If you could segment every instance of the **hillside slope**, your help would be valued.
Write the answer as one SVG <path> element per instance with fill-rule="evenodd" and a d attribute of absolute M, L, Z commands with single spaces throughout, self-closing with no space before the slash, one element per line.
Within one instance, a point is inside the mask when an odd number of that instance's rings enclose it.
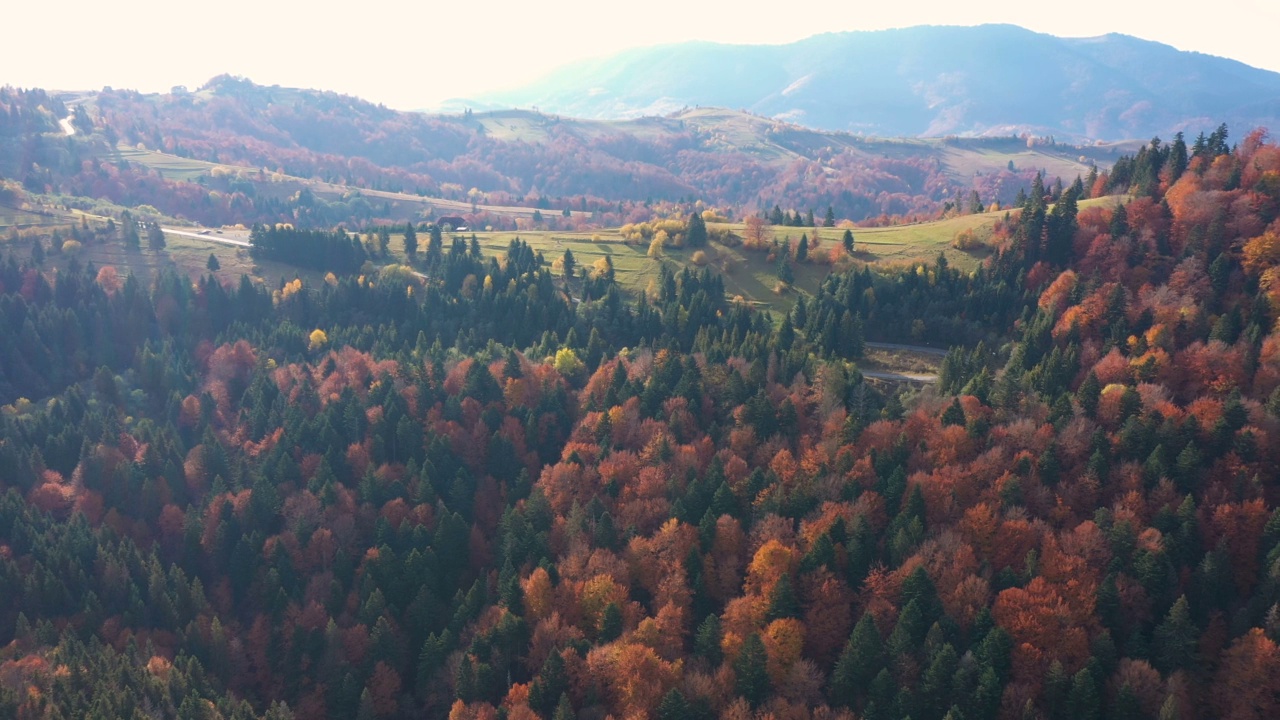
<path fill-rule="evenodd" d="M 252 172 L 238 181 L 208 164 L 269 171 L 275 179 L 292 177 L 369 191 L 403 193 L 465 204 L 474 216 L 487 206 L 538 208 L 557 218 L 585 212 L 594 226 L 614 226 L 651 216 L 654 203 L 700 202 L 739 210 L 778 206 L 820 213 L 830 206 L 837 217 L 858 220 L 879 216 L 928 216 L 975 188 L 983 202 L 1009 203 L 1037 171 L 1069 181 L 1113 162 L 1117 146 L 1032 145 L 1013 137 L 956 139 L 872 139 L 841 132 L 821 131 L 740 111 L 698 108 L 669 116 L 612 121 L 576 119 L 530 111 L 429 115 L 399 112 L 336 93 L 256 85 L 247 80 L 222 76 L 194 93 L 147 95 L 122 90 L 77 94 L 66 99 L 93 123 L 88 137 L 102 137 L 113 160 L 120 145 L 147 152 L 139 161 L 185 180 L 194 180 L 229 197 L 239 192 L 249 201 L 268 196 L 287 203 L 295 190 L 279 183 L 250 189 L 263 175 Z M 313 213 L 305 209 L 293 220 L 333 224 L 348 214 Z M 95 173 L 70 189 L 72 194 L 96 196 Z M 356 223 L 389 216 L 379 200 L 369 212 L 351 217 Z M 189 217 L 206 222 L 242 222 L 245 218 L 207 214 Z M 205 163 L 212 178 L 201 180 L 204 170 L 181 159 Z M 164 199 L 138 196 L 133 203 L 164 203 Z M 488 218 L 472 217 L 472 224 L 491 224 Z M 155 158 L 153 150 L 172 157 Z"/>

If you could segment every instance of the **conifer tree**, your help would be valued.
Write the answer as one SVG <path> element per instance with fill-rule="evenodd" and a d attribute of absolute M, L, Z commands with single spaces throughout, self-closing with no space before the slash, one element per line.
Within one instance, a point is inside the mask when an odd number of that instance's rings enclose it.
<path fill-rule="evenodd" d="M 762 704 L 769 692 L 770 683 L 766 668 L 767 657 L 764 645 L 758 633 L 752 633 L 744 642 L 733 664 L 735 676 L 735 687 L 738 694 L 747 700 L 753 708 Z"/>
<path fill-rule="evenodd" d="M 770 594 L 769 605 L 766 615 L 767 620 L 773 620 L 798 617 L 800 612 L 799 602 L 796 597 L 788 574 L 783 574 L 776 582 Z"/>
<path fill-rule="evenodd" d="M 1168 672 L 1192 668 L 1195 663 L 1199 632 L 1191 618 L 1188 600 L 1184 594 L 1174 603 L 1161 624 L 1156 627 L 1154 636 L 1155 644 L 1153 658 L 1157 666 Z"/>
<path fill-rule="evenodd" d="M 411 222 L 406 225 L 406 229 L 404 235 L 404 248 L 406 255 L 411 262 L 417 259 L 418 245 L 417 234 Z"/>
<path fill-rule="evenodd" d="M 685 720 L 690 717 L 691 709 L 688 702 L 678 688 L 672 688 L 663 698 L 658 708 L 658 720 Z"/>
<path fill-rule="evenodd" d="M 865 690 L 886 662 L 884 644 L 870 614 L 866 613 L 856 625 L 838 659 L 831 676 L 829 698 L 833 704 L 855 708 L 857 699 L 865 696 Z"/>
<path fill-rule="evenodd" d="M 705 246 L 708 240 L 708 234 L 706 224 L 700 213 L 695 211 L 690 214 L 686 230 L 686 242 L 690 248 L 699 248 Z"/>

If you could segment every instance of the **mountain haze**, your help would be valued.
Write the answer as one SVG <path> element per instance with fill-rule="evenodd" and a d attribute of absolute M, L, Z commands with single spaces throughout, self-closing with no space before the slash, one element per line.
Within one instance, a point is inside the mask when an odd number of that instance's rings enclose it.
<path fill-rule="evenodd" d="M 1144 139 L 1181 130 L 1193 135 L 1225 121 L 1235 128 L 1275 125 L 1280 115 L 1280 74 L 1223 59 L 1119 34 L 1090 38 L 1061 38 L 1006 24 L 972 27 L 925 26 L 883 31 L 828 33 L 785 45 L 735 45 L 695 42 L 626 51 L 607 59 L 573 64 L 523 89 L 479 97 L 476 107 L 536 106 L 542 111 L 592 118 L 616 118 L 665 113 L 696 105 L 739 108 L 816 128 L 888 136 L 1003 135 L 1023 131 L 1079 140 Z"/>

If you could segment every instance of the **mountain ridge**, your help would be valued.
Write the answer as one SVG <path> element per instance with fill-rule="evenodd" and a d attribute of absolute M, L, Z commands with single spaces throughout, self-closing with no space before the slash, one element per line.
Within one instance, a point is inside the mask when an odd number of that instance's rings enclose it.
<path fill-rule="evenodd" d="M 1212 130 L 1221 121 L 1238 128 L 1274 125 L 1280 117 L 1280 74 L 1222 58 L 1116 33 L 1084 38 L 1058 37 L 1005 24 L 968 27 L 930 25 L 891 30 L 824 33 L 785 45 L 737 45 L 699 41 L 625 50 L 609 57 L 571 64 L 521 89 L 480 95 L 475 102 L 453 101 L 447 109 L 536 106 L 544 112 L 603 119 L 662 115 L 697 105 L 736 108 L 821 129 L 884 136 L 983 136 L 1027 133 L 1080 141 L 1138 139 Z"/>

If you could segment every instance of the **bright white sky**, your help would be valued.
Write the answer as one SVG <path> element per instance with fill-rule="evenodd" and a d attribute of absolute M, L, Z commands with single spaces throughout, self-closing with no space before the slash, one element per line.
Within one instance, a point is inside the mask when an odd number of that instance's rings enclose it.
<path fill-rule="evenodd" d="M 327 3 L 290 0 L 229 0 L 189 3 L 166 0 L 12 0 L 3 12 L 7 32 L 0 42 L 0 84 L 55 89 L 97 89 L 107 85 L 156 93 L 180 84 L 195 88 L 217 74 L 232 73 L 260 83 L 334 90 L 404 109 L 427 108 L 446 99 L 517 87 L 571 61 L 608 55 L 625 48 L 698 39 L 734 43 L 782 43 L 829 31 L 886 29 L 921 24 L 956 25 L 1002 22 L 1063 36 L 1089 36 L 1119 32 L 1280 72 L 1280 44 L 1274 40 L 1280 21 L 1280 4 L 1273 0 L 1219 0 L 1190 13 L 1169 2 L 1154 11 L 1151 3 L 1120 0 L 937 2 L 905 0 L 872 3 L 846 0 L 790 0 L 786 3 L 712 0 L 647 0 L 634 4 L 595 0 L 435 0 Z"/>

